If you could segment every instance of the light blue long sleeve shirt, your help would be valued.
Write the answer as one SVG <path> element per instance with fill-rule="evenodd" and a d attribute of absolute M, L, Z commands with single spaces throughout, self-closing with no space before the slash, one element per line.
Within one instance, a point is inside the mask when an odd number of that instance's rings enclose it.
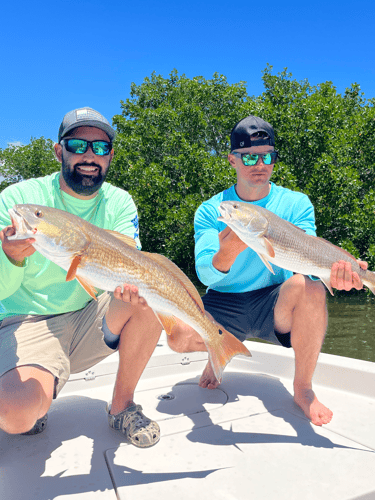
<path fill-rule="evenodd" d="M 212 264 L 213 257 L 219 249 L 219 232 L 225 229 L 226 224 L 217 220 L 220 214 L 218 208 L 221 202 L 226 200 L 241 201 L 233 185 L 228 189 L 219 193 L 210 199 L 202 203 L 196 212 L 194 221 L 195 235 L 195 261 L 197 274 L 201 282 L 211 289 L 227 293 L 251 291 L 273 285 L 282 283 L 291 277 L 293 273 L 273 265 L 274 275 L 269 271 L 255 252 L 249 248 L 240 253 L 229 271 L 225 273 L 218 271 Z M 314 209 L 307 195 L 284 188 L 271 182 L 270 194 L 261 200 L 249 203 L 263 207 L 271 211 L 280 217 L 303 229 L 308 234 L 316 236 L 316 231 Z"/>

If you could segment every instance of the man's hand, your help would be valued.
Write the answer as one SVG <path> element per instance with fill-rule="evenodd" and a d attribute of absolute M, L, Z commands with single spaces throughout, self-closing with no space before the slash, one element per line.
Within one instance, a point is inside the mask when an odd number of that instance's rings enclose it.
<path fill-rule="evenodd" d="M 213 265 L 218 271 L 225 272 L 229 271 L 235 260 L 240 253 L 248 247 L 236 234 L 236 233 L 227 226 L 224 230 L 219 233 L 219 237 L 220 247 L 218 252 L 214 255 L 213 260 Z"/>
<path fill-rule="evenodd" d="M 9 257 L 15 261 L 19 262 L 23 262 L 25 258 L 33 254 L 36 250 L 31 244 L 35 242 L 35 238 L 30 238 L 23 240 L 9 240 L 8 237 L 15 234 L 15 228 L 12 226 L 8 226 L 0 231 L 0 237 L 2 244 L 2 248 L 5 254 Z"/>
<path fill-rule="evenodd" d="M 348 291 L 354 288 L 358 290 L 362 289 L 363 285 L 361 280 L 359 277 L 357 272 L 353 272 L 351 266 L 351 262 L 342 261 L 334 263 L 331 269 L 331 286 L 339 290 L 344 290 Z M 358 264 L 363 270 L 367 270 L 368 266 L 367 262 L 358 260 Z"/>
<path fill-rule="evenodd" d="M 121 287 L 117 287 L 114 292 L 114 296 L 115 298 L 124 302 L 129 303 L 133 306 L 140 306 L 144 310 L 149 307 L 145 299 L 139 296 L 138 292 L 138 288 L 134 285 L 123 284 L 123 293 Z"/>

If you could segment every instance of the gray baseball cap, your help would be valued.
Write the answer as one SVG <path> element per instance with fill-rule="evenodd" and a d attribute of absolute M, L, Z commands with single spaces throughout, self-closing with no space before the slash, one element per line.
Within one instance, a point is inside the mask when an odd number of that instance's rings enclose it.
<path fill-rule="evenodd" d="M 268 145 L 275 146 L 274 134 L 274 130 L 272 126 L 261 118 L 251 115 L 239 121 L 233 128 L 231 134 L 231 151 L 242 148 L 250 147 L 253 145 Z M 266 133 L 268 137 L 266 137 L 260 140 L 256 139 L 251 140 L 251 135 L 252 135 L 258 132 L 262 132 Z"/>
<path fill-rule="evenodd" d="M 58 142 L 72 130 L 78 127 L 89 126 L 98 128 L 104 131 L 108 136 L 111 142 L 114 140 L 116 133 L 109 123 L 107 119 L 98 112 L 89 107 L 85 107 L 76 109 L 69 112 L 65 115 L 60 126 L 58 134 Z"/>

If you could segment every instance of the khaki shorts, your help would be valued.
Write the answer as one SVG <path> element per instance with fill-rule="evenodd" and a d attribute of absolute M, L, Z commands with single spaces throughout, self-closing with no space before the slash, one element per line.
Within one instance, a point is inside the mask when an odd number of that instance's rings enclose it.
<path fill-rule="evenodd" d="M 0 377 L 5 373 L 13 368 L 25 365 L 34 365 L 42 367 L 51 372 L 55 378 L 55 398 L 68 379 L 70 374 L 86 370 L 99 362 L 115 351 L 106 345 L 102 328 L 102 320 L 109 306 L 112 296 L 106 292 L 99 297 L 97 301 L 93 300 L 83 309 L 65 314 L 44 316 L 26 315 L 9 317 L 0 322 Z"/>

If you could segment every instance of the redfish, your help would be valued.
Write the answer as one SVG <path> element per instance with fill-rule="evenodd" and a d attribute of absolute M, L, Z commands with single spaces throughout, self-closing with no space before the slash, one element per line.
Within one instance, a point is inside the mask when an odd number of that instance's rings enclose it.
<path fill-rule="evenodd" d="M 219 207 L 221 215 L 218 219 L 226 224 L 237 234 L 240 239 L 256 252 L 269 271 L 274 274 L 271 264 L 296 273 L 315 276 L 320 278 L 333 296 L 333 292 L 330 283 L 331 268 L 334 263 L 343 260 L 351 263 L 352 270 L 357 272 L 363 283 L 375 294 L 375 273 L 361 268 L 355 258 L 345 250 L 336 246 L 324 239 L 307 234 L 300 228 L 262 207 L 248 203 L 233 201 L 222 201 Z"/>
<path fill-rule="evenodd" d="M 116 287 L 126 284 L 137 286 L 139 291 L 158 317 L 166 332 L 170 334 L 178 319 L 192 327 L 204 340 L 216 378 L 220 383 L 225 365 L 235 356 L 239 354 L 251 356 L 247 348 L 229 332 L 206 316 L 201 297 L 191 281 L 174 263 L 162 255 L 144 252 L 136 249 L 134 239 L 116 232 L 105 230 L 97 227 L 77 216 L 54 208 L 31 204 L 16 205 L 9 211 L 16 233 L 8 239 L 35 238 L 34 248 L 44 256 L 67 271 L 66 281 L 77 279 L 90 296 L 96 299 L 96 288 L 113 292 Z"/>

